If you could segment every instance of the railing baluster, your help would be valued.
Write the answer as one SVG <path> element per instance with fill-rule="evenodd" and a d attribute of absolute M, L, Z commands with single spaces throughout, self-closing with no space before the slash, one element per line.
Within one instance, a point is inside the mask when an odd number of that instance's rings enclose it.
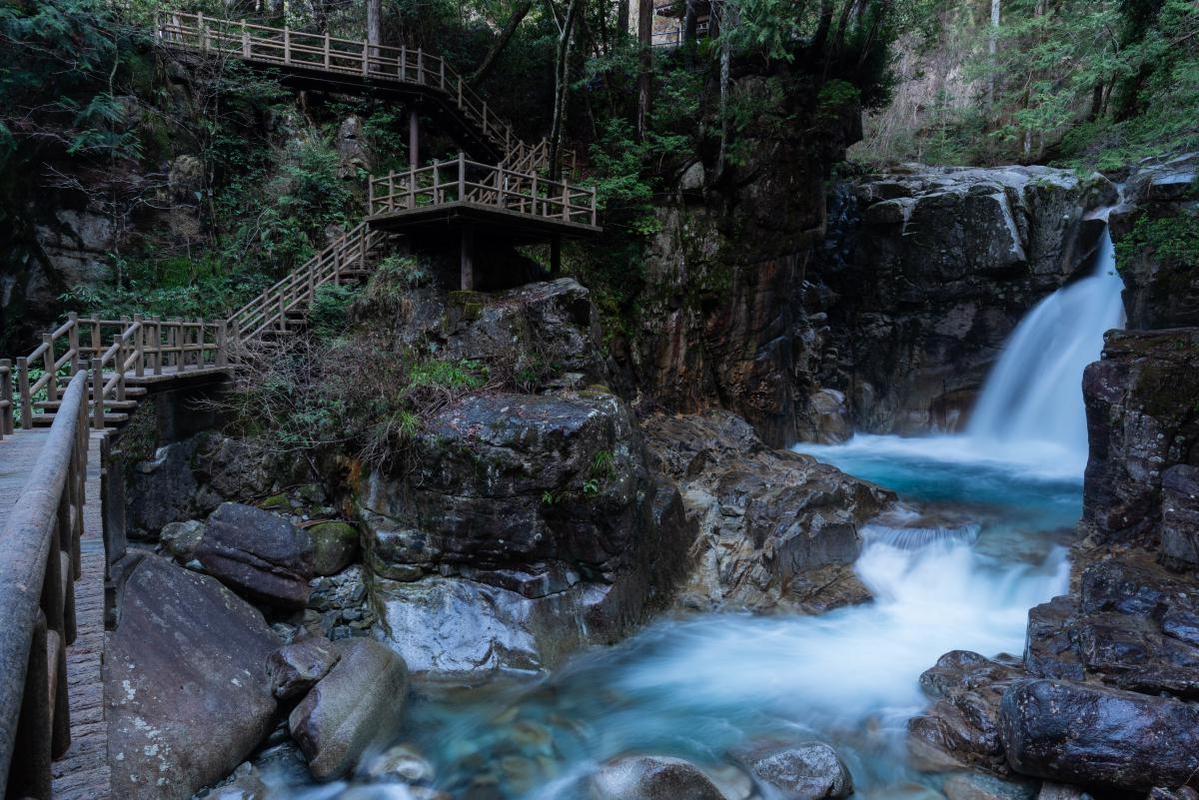
<path fill-rule="evenodd" d="M 7 359 L 0 359 L 0 402 L 5 404 L 0 411 L 0 440 L 5 435 L 10 435 L 14 433 L 12 377 L 12 362 Z"/>
<path fill-rule="evenodd" d="M 135 373 L 138 378 L 144 377 L 145 356 L 144 337 L 144 327 L 142 321 L 142 317 L 139 315 L 134 317 L 136 329 L 134 333 L 135 349 L 136 356 Z"/>
<path fill-rule="evenodd" d="M 26 357 L 17 357 L 18 379 L 18 388 L 20 396 L 22 428 L 26 430 L 32 428 L 32 402 L 30 390 L 28 362 Z"/>
<path fill-rule="evenodd" d="M 71 373 L 73 374 L 78 371 L 80 355 L 79 350 L 78 315 L 75 311 L 68 314 L 70 328 L 68 332 L 69 351 L 71 354 Z"/>

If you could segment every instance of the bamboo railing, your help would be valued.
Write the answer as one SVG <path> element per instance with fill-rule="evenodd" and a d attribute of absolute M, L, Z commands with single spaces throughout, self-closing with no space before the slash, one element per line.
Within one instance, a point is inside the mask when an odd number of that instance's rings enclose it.
<path fill-rule="evenodd" d="M 63 755 L 70 746 L 70 714 L 66 652 L 76 633 L 73 583 L 81 574 L 80 539 L 82 532 L 88 444 L 87 407 L 87 361 L 83 361 L 66 387 L 48 437 L 0 535 L 5 555 L 0 561 L 0 608 L 5 622 L 0 627 L 0 693 L 0 789 L 6 786 L 11 797 L 51 797 L 51 760 Z"/>
<path fill-rule="evenodd" d="M 591 226 L 597 226 L 596 188 L 575 186 L 565 181 L 552 181 L 533 173 L 521 172 L 468 160 L 461 153 L 457 159 L 438 162 L 425 167 L 371 179 L 369 186 L 369 208 L 371 216 L 455 203 L 477 204 L 542 219 Z"/>
<path fill-rule="evenodd" d="M 483 138 L 505 154 L 504 161 L 517 160 L 525 162 L 534 151 L 542 158 L 531 165 L 539 170 L 549 170 L 549 149 L 544 141 L 532 147 L 524 143 L 513 131 L 445 60 L 420 48 L 393 47 L 313 33 L 203 15 L 177 12 L 161 15 L 156 19 L 155 34 L 165 45 L 206 53 L 229 56 L 256 63 L 317 71 L 378 81 L 418 86 L 434 91 L 472 125 Z M 564 154 L 564 161 L 575 167 L 574 153 Z"/>

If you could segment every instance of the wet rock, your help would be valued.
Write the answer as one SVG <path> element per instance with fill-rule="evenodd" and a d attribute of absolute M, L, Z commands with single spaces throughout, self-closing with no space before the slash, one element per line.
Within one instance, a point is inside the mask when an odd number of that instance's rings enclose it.
<path fill-rule="evenodd" d="M 245 762 L 235 770 L 229 781 L 224 783 L 210 791 L 197 793 L 196 800 L 269 800 L 271 794 L 260 773 L 251 763 Z"/>
<path fill-rule="evenodd" d="M 650 756 L 630 756 L 616 759 L 605 764 L 589 780 L 587 786 L 591 800 L 724 800 L 723 795 L 701 770 L 687 761 L 675 758 Z"/>
<path fill-rule="evenodd" d="M 1199 567 L 1199 467 L 1177 464 L 1162 473 L 1162 502 L 1161 555 L 1163 562 L 1173 566 L 1192 569 Z"/>
<path fill-rule="evenodd" d="M 311 543 L 307 536 L 284 518 L 266 511 L 237 503 L 224 503 L 211 515 L 195 556 L 204 571 L 216 577 L 228 586 L 249 599 L 282 608 L 302 609 L 307 603 L 309 594 L 308 582 L 313 572 Z"/>
<path fill-rule="evenodd" d="M 359 170 L 370 172 L 372 161 L 362 120 L 357 115 L 351 114 L 344 119 L 337 130 L 336 147 L 340 163 L 339 178 L 355 178 Z"/>
<path fill-rule="evenodd" d="M 279 645 L 259 612 L 212 578 L 184 570 L 159 557 L 146 555 L 132 568 L 119 601 L 119 625 L 109 638 L 103 662 L 113 796 L 140 800 L 184 798 L 230 774 L 270 732 L 276 707 L 265 668 L 268 655 Z"/>
<path fill-rule="evenodd" d="M 844 392 L 826 388 L 814 393 L 809 397 L 808 404 L 813 421 L 813 441 L 826 444 L 832 444 L 844 442 L 851 438 L 853 433 L 853 426 Z"/>
<path fill-rule="evenodd" d="M 350 523 L 335 521 L 317 523 L 306 529 L 312 541 L 313 557 L 313 571 L 315 575 L 327 576 L 337 574 L 357 560 L 359 553 L 359 536 L 357 528 Z"/>
<path fill-rule="evenodd" d="M 455 800 L 448 794 L 428 787 L 410 786 L 399 784 L 381 784 L 372 785 L 353 786 L 336 795 L 335 800 Z"/>
<path fill-rule="evenodd" d="M 1093 800 L 1092 796 L 1077 786 L 1053 783 L 1047 781 L 1042 784 L 1037 796 L 1037 800 Z"/>
<path fill-rule="evenodd" d="M 365 771 L 367 776 L 374 781 L 385 781 L 416 785 L 425 785 L 431 783 L 434 777 L 433 766 L 409 746 L 400 745 L 388 749 L 370 761 Z"/>
<path fill-rule="evenodd" d="M 819 742 L 812 742 L 795 746 L 757 750 L 743 759 L 746 766 L 767 795 L 782 800 L 821 800 L 825 798 L 844 798 L 853 793 L 853 779 L 848 769 L 833 747 Z"/>
<path fill-rule="evenodd" d="M 1110 331 L 1105 338 L 1104 358 L 1085 369 L 1083 385 L 1087 414 L 1090 455 L 1085 475 L 1082 530 L 1098 542 L 1155 546 L 1160 541 L 1162 518 L 1162 475 L 1175 464 L 1193 464 L 1199 449 L 1199 413 L 1192 403 L 1178 402 L 1178 398 L 1199 396 L 1199 328 L 1156 331 Z"/>
<path fill-rule="evenodd" d="M 191 469 L 191 463 L 199 441 L 193 439 L 167 445 L 158 449 L 153 460 L 137 464 L 130 474 L 130 482 L 127 488 L 127 526 L 130 539 L 153 540 L 162 528 L 171 523 L 184 521 L 196 514 L 198 510 L 195 498 L 199 488 Z"/>
<path fill-rule="evenodd" d="M 274 696 L 281 700 L 300 696 L 308 691 L 330 671 L 340 658 L 340 653 L 331 641 L 321 638 L 314 638 L 283 646 L 272 653 L 266 665 Z"/>
<path fill-rule="evenodd" d="M 1156 787 L 1151 790 L 1148 795 L 1148 800 L 1199 800 L 1199 791 L 1189 786 L 1183 786 L 1176 789 L 1172 789 L 1164 787 Z"/>
<path fill-rule="evenodd" d="M 990 775 L 978 773 L 960 773 L 948 777 L 943 787 L 943 791 L 948 800 L 1033 800 L 1038 797 L 1038 782 L 1023 780 L 1006 780 Z"/>
<path fill-rule="evenodd" d="M 355 639 L 338 645 L 341 659 L 292 712 L 289 718 L 289 730 L 309 760 L 309 770 L 320 781 L 342 776 L 352 769 L 369 747 L 386 742 L 398 733 L 408 685 L 408 672 L 403 660 L 383 644 L 368 639 Z"/>
<path fill-rule="evenodd" d="M 1025 676 L 1018 660 L 1006 656 L 992 660 L 970 651 L 951 651 L 940 658 L 936 665 L 921 675 L 921 686 L 936 702 L 925 712 L 910 719 L 908 723 L 908 750 L 915 764 L 925 771 L 943 771 L 968 766 L 1006 773 L 1007 767 L 999 729 L 999 707 L 1004 691 L 1016 680 Z"/>
<path fill-rule="evenodd" d="M 656 415 L 643 422 L 650 451 L 661 469 L 680 483 L 687 515 L 696 520 L 701 534 L 693 551 L 696 566 L 680 600 L 686 606 L 709 609 L 719 607 L 766 609 L 784 606 L 813 612 L 867 599 L 869 595 L 851 570 L 861 548 L 860 527 L 894 499 L 894 495 L 800 454 L 766 448 L 744 421 L 726 412 L 711 412 L 687 417 Z"/>
<path fill-rule="evenodd" d="M 1011 768 L 1023 774 L 1063 782 L 1121 790 L 1147 791 L 1155 786 L 1184 785 L 1199 771 L 1199 708 L 1181 701 L 1093 685 L 1063 681 L 1031 680 L 1015 684 L 1004 696 L 1001 709 L 1002 736 Z"/>
<path fill-rule="evenodd" d="M 1035 677 L 1081 680 L 1086 675 L 1074 635 L 1079 610 L 1077 601 L 1069 596 L 1059 596 L 1046 603 L 1033 607 L 1029 612 L 1029 622 L 1026 640 L 1025 663 L 1027 671 Z"/>

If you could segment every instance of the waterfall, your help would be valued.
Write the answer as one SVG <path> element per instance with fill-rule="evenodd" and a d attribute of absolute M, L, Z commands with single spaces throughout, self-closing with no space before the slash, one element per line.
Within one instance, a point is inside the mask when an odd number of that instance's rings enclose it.
<path fill-rule="evenodd" d="M 1007 448 L 1025 443 L 1054 444 L 1071 458 L 1084 465 L 1087 457 L 1087 436 L 1081 384 L 1083 369 L 1101 355 L 1104 331 L 1124 326 L 1125 316 L 1121 296 L 1123 283 L 1116 270 L 1114 248 L 1110 235 L 1105 229 L 1095 268 L 1089 276 L 1065 287 L 1044 299 L 1022 320 L 1005 345 L 1001 357 L 989 375 L 968 427 L 968 434 L 979 443 L 996 442 Z"/>

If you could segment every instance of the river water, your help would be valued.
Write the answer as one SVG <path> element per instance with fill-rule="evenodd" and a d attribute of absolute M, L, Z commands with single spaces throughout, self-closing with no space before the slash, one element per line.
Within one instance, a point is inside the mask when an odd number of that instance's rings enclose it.
<path fill-rule="evenodd" d="M 729 766 L 737 749 L 758 742 L 823 740 L 838 748 L 854 776 L 859 797 L 918 798 L 936 788 L 938 778 L 912 770 L 905 756 L 905 722 L 927 705 L 918 686 L 918 676 L 949 649 L 1019 654 L 1023 648 L 1028 609 L 1068 589 L 1067 547 L 1081 508 L 1081 475 L 1087 452 L 1080 385 L 1083 366 L 1098 356 L 1104 331 L 1123 322 L 1109 242 L 1090 276 L 1038 304 L 1014 333 L 986 386 L 967 435 L 915 438 L 859 435 L 845 445 L 795 448 L 899 493 L 904 509 L 866 528 L 856 571 L 875 601 L 813 617 L 796 615 L 692 614 L 661 619 L 621 645 L 583 653 L 552 675 L 419 696 L 407 712 L 406 740 L 437 766 L 438 786 L 456 799 L 572 800 L 572 784 L 604 760 L 627 752 L 684 756 L 709 770 L 731 799 L 745 797 L 747 778 Z M 335 798 L 345 783 L 293 792 L 301 798 Z M 369 796 L 403 798 L 402 790 L 378 786 Z"/>

